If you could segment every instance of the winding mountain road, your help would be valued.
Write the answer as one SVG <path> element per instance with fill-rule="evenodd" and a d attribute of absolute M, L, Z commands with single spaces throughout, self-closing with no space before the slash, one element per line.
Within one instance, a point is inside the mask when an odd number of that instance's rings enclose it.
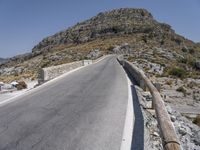
<path fill-rule="evenodd" d="M 125 73 L 122 67 L 118 63 L 114 56 L 110 56 L 97 63 L 84 67 L 59 79 L 50 83 L 43 88 L 39 87 L 28 94 L 17 97 L 10 103 L 0 106 L 0 150 L 119 150 L 121 145 L 125 121 L 128 97 L 128 85 Z"/>

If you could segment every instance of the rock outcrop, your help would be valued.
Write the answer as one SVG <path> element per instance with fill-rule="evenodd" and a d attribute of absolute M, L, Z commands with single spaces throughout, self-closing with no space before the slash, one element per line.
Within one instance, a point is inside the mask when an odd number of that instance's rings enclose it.
<path fill-rule="evenodd" d="M 137 34 L 141 33 L 152 34 L 152 36 L 158 36 L 159 39 L 165 36 L 171 35 L 173 39 L 182 40 L 174 35 L 174 30 L 172 30 L 170 26 L 166 24 L 158 23 L 149 12 L 144 9 L 139 9 L 123 8 L 121 9 L 116 9 L 108 12 L 100 13 L 96 16 L 86 21 L 76 24 L 76 25 L 47 38 L 43 39 L 40 43 L 33 48 L 32 53 L 39 53 L 46 50 L 47 51 L 52 50 L 56 46 L 62 44 L 69 44 L 74 43 L 78 44 L 90 41 L 95 39 L 104 37 L 109 36 L 121 35 L 128 34 Z"/>

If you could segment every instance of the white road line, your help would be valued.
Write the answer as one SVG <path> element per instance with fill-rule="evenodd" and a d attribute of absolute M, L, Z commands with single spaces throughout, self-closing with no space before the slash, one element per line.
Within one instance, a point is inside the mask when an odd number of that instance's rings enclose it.
<path fill-rule="evenodd" d="M 127 75 L 126 75 L 128 86 L 128 100 L 127 109 L 125 123 L 124 128 L 122 141 L 120 150 L 130 150 L 131 148 L 132 139 L 133 125 L 134 118 L 133 113 L 133 102 L 132 95 L 131 86 L 132 84 L 130 80 Z"/>
<path fill-rule="evenodd" d="M 95 64 L 110 56 L 111 55 L 108 55 L 103 57 L 99 60 L 98 61 L 86 66 L 82 66 L 78 68 L 72 70 L 51 80 L 50 80 L 39 86 L 30 90 L 24 92 L 11 98 L 5 100 L 0 102 L 0 107 L 7 104 L 12 102 L 16 100 L 14 99 L 17 98 L 21 96 L 25 96 L 35 91 L 37 91 L 41 89 L 42 88 L 44 88 L 49 85 L 55 82 L 60 79 L 61 79 L 74 72 L 89 66 L 93 64 Z"/>

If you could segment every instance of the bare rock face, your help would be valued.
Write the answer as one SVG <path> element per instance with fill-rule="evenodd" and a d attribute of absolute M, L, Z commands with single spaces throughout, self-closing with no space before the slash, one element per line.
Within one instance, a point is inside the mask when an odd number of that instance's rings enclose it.
<path fill-rule="evenodd" d="M 178 112 L 174 110 L 168 105 L 166 105 L 167 110 L 170 115 L 171 119 L 173 117 L 177 118 L 173 121 L 173 124 L 175 128 L 177 134 L 180 140 L 182 148 L 185 150 L 195 150 L 200 149 L 200 128 L 184 117 Z"/>

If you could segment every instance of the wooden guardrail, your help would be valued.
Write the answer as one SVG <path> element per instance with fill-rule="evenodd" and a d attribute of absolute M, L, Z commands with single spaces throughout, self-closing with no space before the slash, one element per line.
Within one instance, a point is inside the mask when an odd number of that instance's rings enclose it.
<path fill-rule="evenodd" d="M 164 102 L 161 97 L 159 92 L 147 77 L 142 70 L 141 70 L 134 65 L 127 61 L 123 60 L 122 56 L 121 56 L 117 58 L 119 59 L 118 60 L 123 67 L 129 72 L 131 76 L 133 76 L 136 81 L 137 84 L 144 87 L 145 86 L 148 88 L 152 96 L 153 100 L 152 99 L 153 108 L 155 109 L 156 115 L 160 130 L 162 139 L 163 139 L 163 147 L 167 150 L 181 150 L 181 147 L 180 142 L 178 138 L 172 123 L 165 107 Z"/>

